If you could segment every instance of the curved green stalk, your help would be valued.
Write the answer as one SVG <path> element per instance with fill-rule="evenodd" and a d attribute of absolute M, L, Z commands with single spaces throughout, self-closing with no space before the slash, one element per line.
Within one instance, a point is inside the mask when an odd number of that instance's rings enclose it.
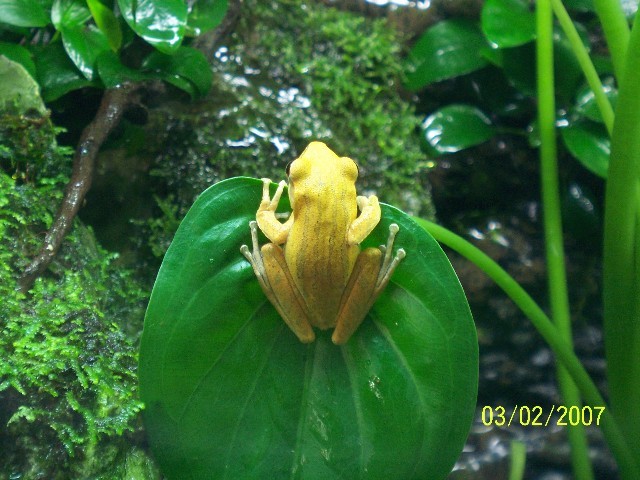
<path fill-rule="evenodd" d="M 626 53 L 630 35 L 629 27 L 622 8 L 622 3 L 618 0 L 594 0 L 594 7 L 602 25 L 611 56 L 616 76 L 619 80 L 623 77 Z"/>
<path fill-rule="evenodd" d="M 583 43 L 572 21 L 561 0 L 551 0 L 554 13 L 558 21 L 569 41 L 573 51 L 579 63 L 587 81 L 594 95 L 595 100 L 601 114 L 604 124 L 610 137 L 612 134 L 614 115 L 613 109 L 605 93 L 601 82 L 597 72 Z"/>
<path fill-rule="evenodd" d="M 523 480 L 526 462 L 526 447 L 525 443 L 516 440 L 512 440 L 510 445 L 511 461 L 510 463 L 509 480 Z"/>
<path fill-rule="evenodd" d="M 622 425 L 628 443 L 634 450 L 636 458 L 640 458 L 640 303 L 640 182 L 640 68 L 640 22 L 637 16 L 630 38 L 625 74 L 621 80 L 612 140 L 612 147 L 605 202 L 604 261 L 604 310 L 605 340 L 610 398 L 613 409 Z"/>
<path fill-rule="evenodd" d="M 541 181 L 548 287 L 552 317 L 562 338 L 572 348 L 572 335 L 564 257 L 564 249 L 558 180 L 555 120 L 555 101 L 553 51 L 553 16 L 551 0 L 537 0 L 536 5 L 536 21 L 537 39 L 536 44 L 538 112 L 538 120 L 541 143 L 540 147 Z M 589 455 L 584 426 L 580 424 L 566 430 L 571 447 L 571 454 L 574 477 L 579 480 L 593 480 L 594 477 Z M 564 404 L 568 406 L 582 406 L 579 391 L 566 370 L 562 365 L 557 365 L 558 384 Z"/>
<path fill-rule="evenodd" d="M 593 407 L 606 407 L 602 415 L 600 424 L 607 443 L 621 470 L 625 472 L 632 472 L 626 478 L 640 479 L 640 467 L 636 462 L 618 424 L 597 388 L 567 342 L 563 339 L 558 330 L 544 312 L 519 284 L 501 267 L 479 249 L 459 236 L 439 225 L 416 217 L 412 217 L 418 224 L 432 235 L 435 239 L 451 248 L 469 260 L 489 276 L 514 302 L 529 319 L 553 351 L 557 358 L 568 371 L 581 393 L 586 405 Z"/>

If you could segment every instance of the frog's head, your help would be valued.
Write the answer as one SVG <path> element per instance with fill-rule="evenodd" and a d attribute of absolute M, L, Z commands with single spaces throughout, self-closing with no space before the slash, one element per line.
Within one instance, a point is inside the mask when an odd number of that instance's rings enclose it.
<path fill-rule="evenodd" d="M 322 142 L 315 141 L 310 143 L 298 158 L 288 164 L 286 171 L 288 177 L 290 202 L 293 207 L 297 197 L 301 197 L 309 195 L 324 195 L 328 189 L 335 190 L 353 189 L 355 194 L 355 184 L 358 174 L 358 168 L 355 161 L 347 157 L 340 157 Z"/>
<path fill-rule="evenodd" d="M 315 141 L 309 144 L 298 158 L 289 163 L 287 166 L 286 172 L 289 179 L 289 186 L 296 185 L 301 185 L 305 182 L 339 184 L 343 182 L 355 183 L 358 175 L 358 168 L 355 161 L 347 157 L 340 157 L 335 153 L 325 144 L 321 142 Z"/>

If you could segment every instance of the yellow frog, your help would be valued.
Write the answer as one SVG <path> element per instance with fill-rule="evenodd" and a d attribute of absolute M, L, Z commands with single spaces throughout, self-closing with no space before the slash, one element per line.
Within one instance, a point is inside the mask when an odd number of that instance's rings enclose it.
<path fill-rule="evenodd" d="M 393 241 L 399 229 L 396 224 L 390 225 L 387 245 L 360 251 L 359 245 L 378 224 L 381 214 L 377 196 L 356 196 L 355 182 L 358 174 L 357 165 L 352 159 L 338 156 L 323 143 L 313 142 L 287 168 L 292 213 L 284 224 L 276 218 L 275 212 L 286 182 L 281 181 L 272 199 L 269 194 L 270 179 L 263 179 L 262 200 L 256 215 L 257 225 L 271 242 L 259 248 L 256 221 L 250 222 L 253 251 L 243 244 L 240 250 L 251 264 L 266 296 L 301 342 L 308 343 L 315 340 L 313 326 L 323 329 L 335 327 L 331 340 L 336 344 L 345 344 L 356 330 L 381 292 L 385 287 L 397 265 L 406 254 L 401 248 L 392 259 Z"/>

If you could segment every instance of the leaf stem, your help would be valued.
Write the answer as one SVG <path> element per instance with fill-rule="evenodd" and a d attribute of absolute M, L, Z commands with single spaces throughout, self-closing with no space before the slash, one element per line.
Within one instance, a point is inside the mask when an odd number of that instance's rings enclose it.
<path fill-rule="evenodd" d="M 558 328 L 558 333 L 572 350 L 571 323 L 566 278 L 557 163 L 557 152 L 555 122 L 556 115 L 555 111 L 553 49 L 553 14 L 551 0 L 537 0 L 536 5 L 536 21 L 537 39 L 536 43 L 538 112 L 538 120 L 541 140 L 540 155 L 541 181 L 548 287 L 552 317 Z M 594 480 L 593 472 L 588 453 L 588 447 L 583 424 L 579 424 L 567 430 L 571 451 L 573 473 L 578 480 Z M 566 370 L 562 365 L 557 365 L 558 384 L 564 404 L 568 406 L 581 406 L 581 401 L 579 391 Z"/>
<path fill-rule="evenodd" d="M 640 70 L 637 66 L 640 61 L 640 22 L 636 16 L 630 39 L 625 74 L 619 81 L 620 88 L 612 139 L 612 147 L 605 201 L 604 252 L 604 321 L 609 390 L 612 407 L 623 427 L 627 442 L 634 450 L 636 458 L 640 458 L 640 350 L 640 135 Z"/>
<path fill-rule="evenodd" d="M 617 78 L 621 79 L 624 73 L 625 58 L 630 36 L 630 30 L 622 8 L 622 3 L 618 0 L 594 0 L 594 7 L 602 25 L 613 63 L 615 73 Z"/>

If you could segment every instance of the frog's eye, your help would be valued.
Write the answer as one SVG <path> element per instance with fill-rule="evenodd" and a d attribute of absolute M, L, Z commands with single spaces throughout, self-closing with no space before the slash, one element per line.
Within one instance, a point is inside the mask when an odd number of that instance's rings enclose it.
<path fill-rule="evenodd" d="M 289 161 L 286 166 L 285 169 L 286 176 L 289 177 L 290 175 L 290 171 L 293 161 Z"/>
<path fill-rule="evenodd" d="M 346 158 L 355 166 L 355 172 L 356 174 L 354 178 L 355 180 L 359 175 L 360 171 L 359 170 L 359 166 L 357 162 L 351 158 L 345 157 Z M 351 169 L 351 167 L 347 167 L 350 169 Z"/>

